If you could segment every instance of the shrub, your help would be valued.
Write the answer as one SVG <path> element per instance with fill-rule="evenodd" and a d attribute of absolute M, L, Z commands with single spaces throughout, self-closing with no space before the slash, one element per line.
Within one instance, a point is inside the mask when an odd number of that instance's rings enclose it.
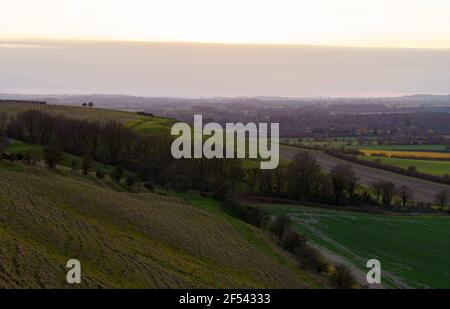
<path fill-rule="evenodd" d="M 153 192 L 154 191 L 154 187 L 152 183 L 150 182 L 145 182 L 143 186 L 148 190 Z"/>
<path fill-rule="evenodd" d="M 286 216 L 277 216 L 271 226 L 270 230 L 277 236 L 280 241 L 282 237 L 285 230 L 290 224 L 291 223 L 290 219 Z"/>
<path fill-rule="evenodd" d="M 136 180 L 134 176 L 128 176 L 126 179 L 126 184 L 129 186 L 133 186 L 135 184 Z"/>
<path fill-rule="evenodd" d="M 290 252 L 294 253 L 295 248 L 297 247 L 301 247 L 305 246 L 306 240 L 306 238 L 305 238 L 296 232 L 289 228 L 284 230 L 286 231 L 284 232 L 281 240 L 281 244 L 284 249 Z"/>
<path fill-rule="evenodd" d="M 84 175 L 88 175 L 90 170 L 92 166 L 92 159 L 89 157 L 85 157 L 87 156 L 83 157 L 82 165 L 83 173 Z"/>
<path fill-rule="evenodd" d="M 416 166 L 408 166 L 407 171 L 406 169 L 407 174 L 414 175 L 416 175 L 418 171 L 417 170 Z"/>
<path fill-rule="evenodd" d="M 55 168 L 56 166 L 60 161 L 62 157 L 62 152 L 60 148 L 58 146 L 54 145 L 50 145 L 45 148 L 43 152 L 44 159 L 47 166 L 51 169 Z"/>
<path fill-rule="evenodd" d="M 119 182 L 120 182 L 124 172 L 123 168 L 119 166 L 116 166 L 113 170 L 111 174 L 111 178 L 116 181 Z"/>
<path fill-rule="evenodd" d="M 31 165 L 35 165 L 40 159 L 40 154 L 32 151 L 28 151 L 23 154 L 23 160 L 26 164 Z"/>
<path fill-rule="evenodd" d="M 255 226 L 260 227 L 262 226 L 262 222 L 264 218 L 264 212 L 258 207 L 251 206 L 247 206 L 242 208 L 242 217 L 244 221 L 250 224 Z"/>
<path fill-rule="evenodd" d="M 103 172 L 98 170 L 97 172 L 96 170 L 96 177 L 99 179 L 104 179 L 105 176 Z"/>
<path fill-rule="evenodd" d="M 324 260 L 318 250 L 317 250 L 309 245 L 305 244 L 306 245 L 296 247 L 294 251 L 296 258 L 299 263 L 300 267 L 306 270 L 311 270 L 320 273 L 326 272 L 328 269 L 328 264 Z"/>
<path fill-rule="evenodd" d="M 72 160 L 71 163 L 71 171 L 74 172 L 77 170 L 78 164 L 76 160 Z"/>
<path fill-rule="evenodd" d="M 342 264 L 340 264 L 336 266 L 334 271 L 330 278 L 332 283 L 334 284 L 336 288 L 341 289 L 350 289 L 355 284 L 355 280 L 348 267 Z"/>

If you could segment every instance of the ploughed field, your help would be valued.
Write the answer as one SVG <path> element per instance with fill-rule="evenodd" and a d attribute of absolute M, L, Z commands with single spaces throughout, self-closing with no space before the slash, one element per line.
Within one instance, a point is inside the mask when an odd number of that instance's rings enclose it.
<path fill-rule="evenodd" d="M 274 215 L 286 215 L 290 217 L 296 229 L 314 243 L 342 257 L 364 271 L 368 270 L 365 266 L 367 260 L 375 258 L 380 260 L 383 272 L 382 283 L 390 287 L 441 288 L 450 288 L 450 216 L 400 216 L 371 214 L 295 206 L 277 205 L 265 205 L 264 208 Z"/>
<path fill-rule="evenodd" d="M 199 198 L 192 202 L 176 197 L 143 192 L 139 193 L 118 192 L 93 177 L 88 177 L 61 170 L 55 171 L 4 162 L 0 164 L 0 271 L 0 287 L 5 288 L 54 288 L 67 287 L 65 263 L 70 259 L 79 259 L 82 266 L 82 287 L 161 288 L 303 288 L 317 285 L 307 276 L 260 230 L 213 211 L 216 206 L 212 200 Z"/>

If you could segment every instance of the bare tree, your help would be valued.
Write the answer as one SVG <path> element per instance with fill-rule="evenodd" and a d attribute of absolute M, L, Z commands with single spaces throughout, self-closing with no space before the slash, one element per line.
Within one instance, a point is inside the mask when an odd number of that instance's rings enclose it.
<path fill-rule="evenodd" d="M 443 190 L 436 194 L 435 198 L 435 202 L 442 208 L 443 208 L 449 204 L 450 199 L 450 195 L 448 191 L 447 190 Z"/>
<path fill-rule="evenodd" d="M 372 190 L 376 196 L 376 200 L 378 204 L 380 201 L 381 194 L 382 190 L 382 181 L 375 181 L 377 182 L 373 182 L 371 185 Z"/>
<path fill-rule="evenodd" d="M 62 152 L 60 148 L 59 148 L 55 145 L 50 145 L 44 149 L 43 154 L 46 165 L 51 169 L 55 168 L 57 164 L 58 164 L 62 157 Z"/>
<path fill-rule="evenodd" d="M 5 133 L 6 128 L 7 124 L 9 118 L 7 113 L 5 112 L 0 112 L 0 136 L 3 136 Z"/>
<path fill-rule="evenodd" d="M 402 204 L 404 208 L 411 199 L 412 199 L 413 195 L 412 190 L 407 186 L 401 186 L 399 190 L 399 194 L 402 200 Z"/>
<path fill-rule="evenodd" d="M 349 203 L 353 200 L 354 192 L 356 188 L 357 184 L 357 179 L 355 174 L 350 164 L 345 165 L 341 164 L 335 167 L 331 172 L 331 176 L 332 180 L 333 190 L 335 197 L 335 201 L 336 205 L 340 204 L 340 203 L 344 196 L 347 191 Z"/>
<path fill-rule="evenodd" d="M 314 185 L 317 180 L 319 174 L 320 176 L 321 169 L 317 162 L 316 158 L 308 152 L 301 152 L 296 155 L 293 160 L 289 165 L 288 170 L 288 191 L 291 197 L 297 200 L 309 200 L 312 198 Z"/>
<path fill-rule="evenodd" d="M 381 184 L 381 189 L 382 203 L 384 207 L 389 207 L 391 204 L 395 194 L 395 185 L 392 183 L 388 181 L 383 181 Z"/>

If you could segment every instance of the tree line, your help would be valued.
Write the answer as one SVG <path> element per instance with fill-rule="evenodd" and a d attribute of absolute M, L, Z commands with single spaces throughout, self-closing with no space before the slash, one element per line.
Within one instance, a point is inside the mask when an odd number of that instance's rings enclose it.
<path fill-rule="evenodd" d="M 308 152 L 299 152 L 288 165 L 281 165 L 275 170 L 244 169 L 240 160 L 236 159 L 184 159 L 176 160 L 172 157 L 170 149 L 173 139 L 170 135 L 159 133 L 135 133 L 118 122 L 112 121 L 103 122 L 73 119 L 60 115 L 53 115 L 39 110 L 28 110 L 18 113 L 14 118 L 0 112 L 0 134 L 29 143 L 44 145 L 43 156 L 49 167 L 57 165 L 63 151 L 83 158 L 82 169 L 85 174 L 91 169 L 93 160 L 114 166 L 113 179 L 121 179 L 124 170 L 135 173 L 139 180 L 147 184 L 149 188 L 160 186 L 177 191 L 195 190 L 212 193 L 218 197 L 223 197 L 229 192 L 243 192 L 268 197 L 288 199 L 303 202 L 342 206 L 380 205 L 386 208 L 392 208 L 394 202 L 399 200 L 402 206 L 413 205 L 413 192 L 407 187 L 396 188 L 390 181 L 375 182 L 370 189 L 359 185 L 358 180 L 350 165 L 337 165 L 329 174 L 323 171 L 313 155 Z M 102 172 L 96 171 L 97 176 L 102 177 Z M 134 183 L 133 178 L 126 182 Z"/>
<path fill-rule="evenodd" d="M 242 176 L 242 168 L 238 160 L 213 159 L 188 159 L 176 160 L 172 157 L 170 148 L 173 140 L 172 136 L 161 133 L 136 133 L 115 121 L 104 122 L 73 119 L 60 115 L 55 115 L 37 110 L 29 110 L 18 113 L 15 117 L 9 117 L 4 113 L 0 113 L 0 131 L 10 138 L 17 139 L 32 144 L 38 144 L 44 146 L 43 157 L 48 166 L 52 168 L 58 165 L 63 151 L 83 158 L 83 170 L 90 169 L 93 160 L 116 167 L 112 178 L 120 176 L 120 169 L 134 172 L 141 181 L 148 182 L 150 187 L 160 185 L 179 191 L 194 189 L 201 191 L 209 191 L 220 195 L 230 190 L 235 190 Z M 20 154 L 22 159 L 27 154 Z"/>

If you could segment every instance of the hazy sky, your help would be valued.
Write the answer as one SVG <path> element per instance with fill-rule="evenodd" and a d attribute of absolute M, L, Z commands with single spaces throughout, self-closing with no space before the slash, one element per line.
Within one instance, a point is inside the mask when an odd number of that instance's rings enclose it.
<path fill-rule="evenodd" d="M 189 0 L 0 0 L 0 38 L 79 38 L 123 40 L 258 43 L 276 43 L 392 47 L 450 48 L 450 1 L 444 0 Z"/>
<path fill-rule="evenodd" d="M 0 0 L 0 92 L 67 93 L 104 93 L 167 96 L 200 96 L 204 95 L 245 96 L 378 96 L 420 93 L 450 93 L 450 0 L 187 0 Z"/>
<path fill-rule="evenodd" d="M 200 96 L 204 95 L 245 96 L 378 96 L 420 93 L 450 93 L 450 50 L 414 49 L 356 48 L 271 45 L 225 45 L 221 44 L 109 42 L 55 41 L 34 41 L 0 40 L 0 92 L 57 93 L 103 93 L 160 96 Z"/>

